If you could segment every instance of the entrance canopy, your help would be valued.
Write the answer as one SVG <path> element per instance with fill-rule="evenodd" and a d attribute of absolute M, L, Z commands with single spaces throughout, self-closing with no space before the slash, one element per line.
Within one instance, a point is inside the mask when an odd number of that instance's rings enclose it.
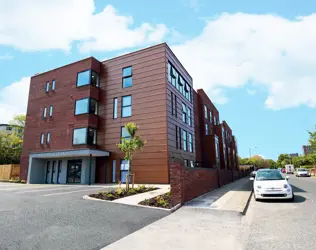
<path fill-rule="evenodd" d="M 93 157 L 100 157 L 109 156 L 110 154 L 109 152 L 100 150 L 92 149 L 80 149 L 76 150 L 56 151 L 49 152 L 37 153 L 32 153 L 30 154 L 30 158 L 40 159 L 55 158 L 59 158 L 78 157 L 86 157 L 91 155 Z"/>

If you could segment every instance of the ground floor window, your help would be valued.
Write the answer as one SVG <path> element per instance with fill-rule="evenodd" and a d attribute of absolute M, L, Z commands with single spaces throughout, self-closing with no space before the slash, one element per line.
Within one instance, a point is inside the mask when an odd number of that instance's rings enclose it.
<path fill-rule="evenodd" d="M 126 176 L 128 173 L 129 165 L 129 161 L 125 160 L 121 160 L 120 169 L 120 175 L 121 181 L 122 183 L 126 183 Z"/>
<path fill-rule="evenodd" d="M 82 164 L 82 160 L 70 160 L 68 161 L 67 172 L 67 183 L 81 183 L 81 174 Z"/>
<path fill-rule="evenodd" d="M 113 160 L 112 165 L 112 182 L 115 183 L 116 181 L 116 160 Z"/>

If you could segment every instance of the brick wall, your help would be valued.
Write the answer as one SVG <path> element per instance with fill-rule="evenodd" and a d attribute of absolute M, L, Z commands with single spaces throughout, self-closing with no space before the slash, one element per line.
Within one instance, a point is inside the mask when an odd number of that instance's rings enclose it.
<path fill-rule="evenodd" d="M 182 204 L 199 196 L 210 191 L 246 176 L 249 174 L 247 171 L 242 171 L 222 170 L 207 168 L 185 168 L 177 162 L 169 164 L 170 172 L 170 181 L 172 200 L 174 204 Z"/>

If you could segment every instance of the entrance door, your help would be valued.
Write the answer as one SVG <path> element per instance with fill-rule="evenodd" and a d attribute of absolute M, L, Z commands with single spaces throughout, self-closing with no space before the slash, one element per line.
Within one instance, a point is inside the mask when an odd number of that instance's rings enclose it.
<path fill-rule="evenodd" d="M 46 184 L 50 183 L 50 161 L 47 161 L 46 166 L 46 175 L 45 182 Z"/>
<path fill-rule="evenodd" d="M 70 160 L 68 161 L 67 172 L 67 183 L 81 183 L 81 174 L 82 160 Z"/>

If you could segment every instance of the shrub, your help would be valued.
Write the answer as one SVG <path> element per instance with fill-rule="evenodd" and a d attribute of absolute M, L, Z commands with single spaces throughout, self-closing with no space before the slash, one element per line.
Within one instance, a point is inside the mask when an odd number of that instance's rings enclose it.
<path fill-rule="evenodd" d="M 22 183 L 26 183 L 26 181 L 24 180 L 19 181 Z"/>
<path fill-rule="evenodd" d="M 138 192 L 134 189 L 132 188 L 126 193 L 129 195 L 133 195 L 137 193 Z"/>

